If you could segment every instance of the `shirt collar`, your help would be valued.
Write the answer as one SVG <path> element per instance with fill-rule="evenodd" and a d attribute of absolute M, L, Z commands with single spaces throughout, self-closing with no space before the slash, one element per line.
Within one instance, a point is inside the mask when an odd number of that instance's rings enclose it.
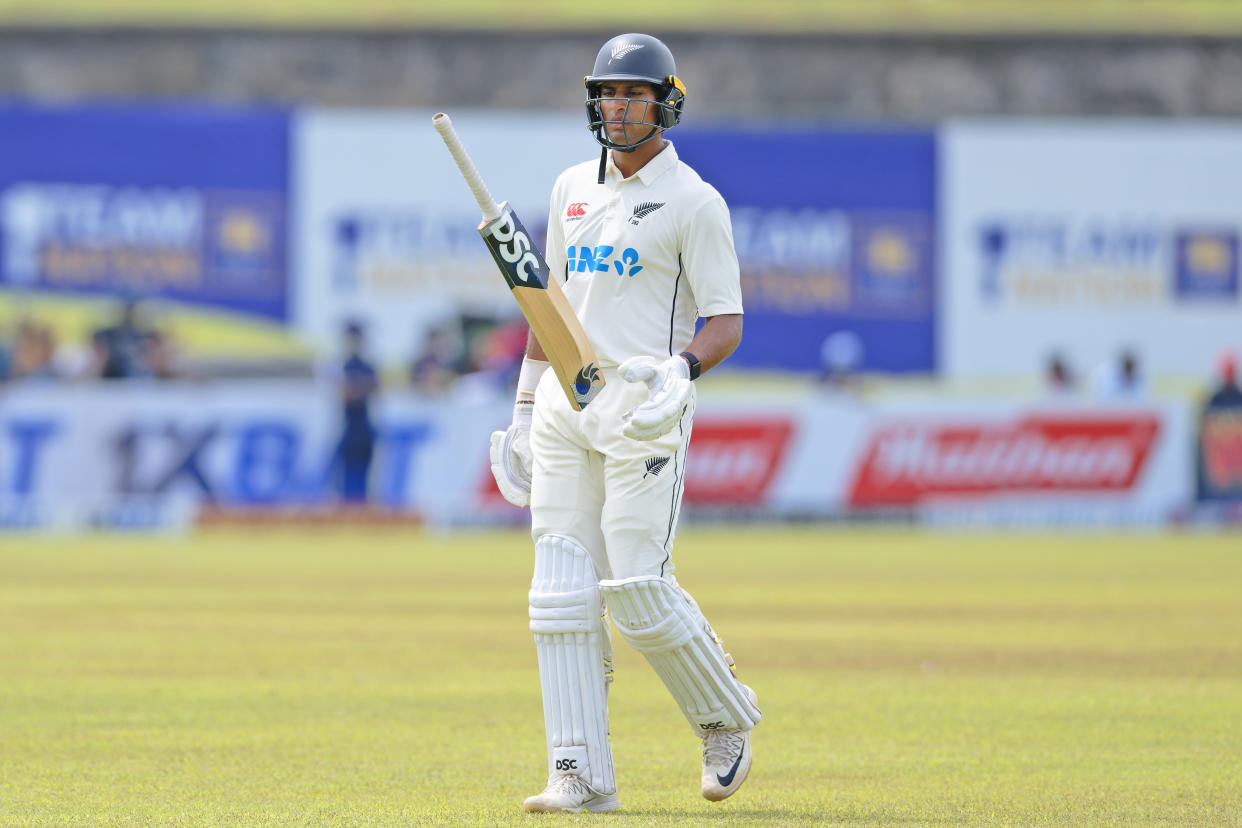
<path fill-rule="evenodd" d="M 635 175 L 644 185 L 649 186 L 668 170 L 675 166 L 679 159 L 673 144 L 670 140 L 662 151 L 644 165 Z M 619 183 L 622 179 L 620 170 L 616 167 L 610 151 L 608 159 L 607 169 L 610 176 L 615 176 Z"/>

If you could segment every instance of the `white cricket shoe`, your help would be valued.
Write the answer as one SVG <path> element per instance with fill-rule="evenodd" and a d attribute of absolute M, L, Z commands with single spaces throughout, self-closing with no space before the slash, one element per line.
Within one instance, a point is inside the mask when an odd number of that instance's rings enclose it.
<path fill-rule="evenodd" d="M 701 783 L 702 796 L 711 802 L 725 800 L 739 789 L 747 777 L 752 763 L 751 740 L 751 730 L 727 730 L 708 732 L 700 735 L 703 745 L 703 767 Z M 742 685 L 753 704 L 757 705 L 757 696 L 750 687 Z"/>
<path fill-rule="evenodd" d="M 565 773 L 553 776 L 542 793 L 528 798 L 524 801 L 523 810 L 527 812 L 556 812 L 577 813 L 582 811 L 597 812 L 612 811 L 620 808 L 620 802 L 617 794 L 599 794 L 589 787 L 578 775 Z"/>

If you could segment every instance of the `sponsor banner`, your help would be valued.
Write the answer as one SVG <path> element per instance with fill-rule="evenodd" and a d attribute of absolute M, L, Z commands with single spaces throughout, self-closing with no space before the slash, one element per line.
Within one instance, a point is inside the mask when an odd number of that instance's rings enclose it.
<path fill-rule="evenodd" d="M 111 502 L 150 502 L 165 498 L 188 499 L 200 503 L 253 507 L 316 504 L 334 499 L 337 488 L 341 418 L 336 385 L 265 381 L 186 387 L 133 382 L 121 387 L 43 387 L 22 384 L 7 390 L 0 422 L 0 502 L 7 504 L 43 504 L 43 508 L 84 511 Z M 378 437 L 371 477 L 372 497 L 378 504 L 424 513 L 432 519 L 453 523 L 475 507 L 467 493 L 476 465 L 487 457 L 487 433 L 506 424 L 511 414 L 497 398 L 483 404 L 433 405 L 407 395 L 387 394 L 374 408 Z"/>
<path fill-rule="evenodd" d="M 862 130 L 766 131 L 710 130 L 682 127 L 673 135 L 680 156 L 721 192 L 731 209 L 735 241 L 741 267 L 747 336 L 729 364 L 742 367 L 819 371 L 823 341 L 837 331 L 853 331 L 861 345 L 861 370 L 885 372 L 930 372 L 935 370 L 935 136 L 931 130 Z"/>
<path fill-rule="evenodd" d="M 1149 412 L 1099 414 L 1088 412 L 1023 416 L 998 422 L 961 419 L 944 422 L 912 421 L 888 423 L 872 431 L 856 471 L 849 498 L 851 506 L 910 506 L 940 498 L 966 499 L 1027 492 L 1070 494 L 1121 493 L 1132 491 L 1151 454 L 1161 424 L 1158 416 Z"/>
<path fill-rule="evenodd" d="M 519 318 L 520 312 L 479 234 L 480 210 L 431 121 L 433 111 L 382 112 L 309 109 L 297 115 L 293 135 L 297 209 L 293 219 L 299 278 L 295 315 L 297 327 L 312 341 L 326 346 L 336 344 L 345 318 L 367 321 L 372 352 L 383 363 L 399 365 L 412 359 L 430 328 L 462 313 L 504 318 Z M 567 114 L 459 111 L 451 113 L 454 125 L 494 198 L 510 205 L 541 249 L 545 242 L 549 199 L 554 181 L 566 167 L 599 155 L 582 118 Z"/>
<path fill-rule="evenodd" d="M 1185 406 L 1168 404 L 1104 408 L 926 401 L 861 402 L 825 393 L 778 403 L 709 399 L 697 410 L 683 493 L 688 515 L 731 513 L 824 518 L 879 510 L 934 518 L 948 509 L 980 521 L 1149 522 L 1182 514 L 1194 497 L 1193 426 Z M 22 384 L 8 388 L 0 418 L 0 526 L 41 526 L 77 520 L 109 526 L 123 520 L 136 527 L 186 513 L 185 503 L 255 507 L 321 504 L 335 499 L 341 421 L 334 384 L 263 382 L 187 387 L 144 384 L 62 387 Z M 372 414 L 379 435 L 370 480 L 372 500 L 443 526 L 525 520 L 525 514 L 502 501 L 490 476 L 487 434 L 508 424 L 513 406 L 509 396 L 475 391 L 437 402 L 390 390 L 377 401 Z M 1222 441 L 1224 462 L 1211 468 L 1230 473 L 1230 431 Z"/>
<path fill-rule="evenodd" d="M 962 122 L 948 124 L 941 132 L 941 166 L 943 250 L 941 369 L 951 377 L 1037 375 L 1052 352 L 1062 353 L 1079 374 L 1087 374 L 1126 349 L 1134 350 L 1145 372 L 1199 377 L 1224 345 L 1242 343 L 1242 293 L 1239 289 L 1239 235 L 1242 231 L 1242 124 Z"/>
<path fill-rule="evenodd" d="M 116 295 L 173 300 L 279 321 L 287 320 L 286 225 L 288 113 L 278 109 L 219 109 L 200 106 L 168 108 L 147 104 L 82 106 L 69 108 L 0 107 L 0 130 L 6 150 L 0 154 L 0 288 L 57 295 Z"/>

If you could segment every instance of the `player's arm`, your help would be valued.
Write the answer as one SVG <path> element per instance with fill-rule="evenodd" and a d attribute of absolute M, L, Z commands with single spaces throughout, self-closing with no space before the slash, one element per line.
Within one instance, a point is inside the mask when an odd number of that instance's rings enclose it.
<path fill-rule="evenodd" d="M 681 241 L 684 267 L 705 322 L 686 350 L 661 362 L 645 356 L 633 357 L 619 367 L 620 376 L 628 382 L 646 382 L 650 398 L 627 414 L 622 433 L 634 439 L 649 440 L 661 437 L 677 425 L 686 410 L 691 394 L 690 382 L 722 361 L 740 344 L 742 328 L 740 277 L 727 207 L 717 193 L 695 211 L 683 230 Z"/>
<path fill-rule="evenodd" d="M 528 339 L 525 353 L 526 359 L 536 361 L 547 362 L 547 357 L 541 345 L 538 340 L 532 332 L 528 332 Z"/>
<path fill-rule="evenodd" d="M 694 356 L 700 364 L 699 373 L 705 373 L 726 359 L 739 346 L 742 336 L 743 314 L 722 314 L 706 318 L 703 325 L 685 351 Z"/>

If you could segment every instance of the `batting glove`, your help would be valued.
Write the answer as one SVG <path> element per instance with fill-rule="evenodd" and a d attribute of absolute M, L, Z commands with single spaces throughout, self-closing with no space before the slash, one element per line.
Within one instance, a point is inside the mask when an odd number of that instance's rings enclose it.
<path fill-rule="evenodd" d="M 647 356 L 638 356 L 628 359 L 619 366 L 619 375 L 628 382 L 646 382 L 650 397 L 625 415 L 623 433 L 628 437 L 644 441 L 657 439 L 668 433 L 677 425 L 687 408 L 692 393 L 689 364 L 680 356 L 673 356 L 663 361 Z"/>
<path fill-rule="evenodd" d="M 513 423 L 504 431 L 496 431 L 491 434 L 490 451 L 491 469 L 500 493 L 511 504 L 521 507 L 529 506 L 533 464 L 533 459 L 530 447 L 530 426 L 533 416 L 533 404 L 519 404 L 515 406 Z"/>

